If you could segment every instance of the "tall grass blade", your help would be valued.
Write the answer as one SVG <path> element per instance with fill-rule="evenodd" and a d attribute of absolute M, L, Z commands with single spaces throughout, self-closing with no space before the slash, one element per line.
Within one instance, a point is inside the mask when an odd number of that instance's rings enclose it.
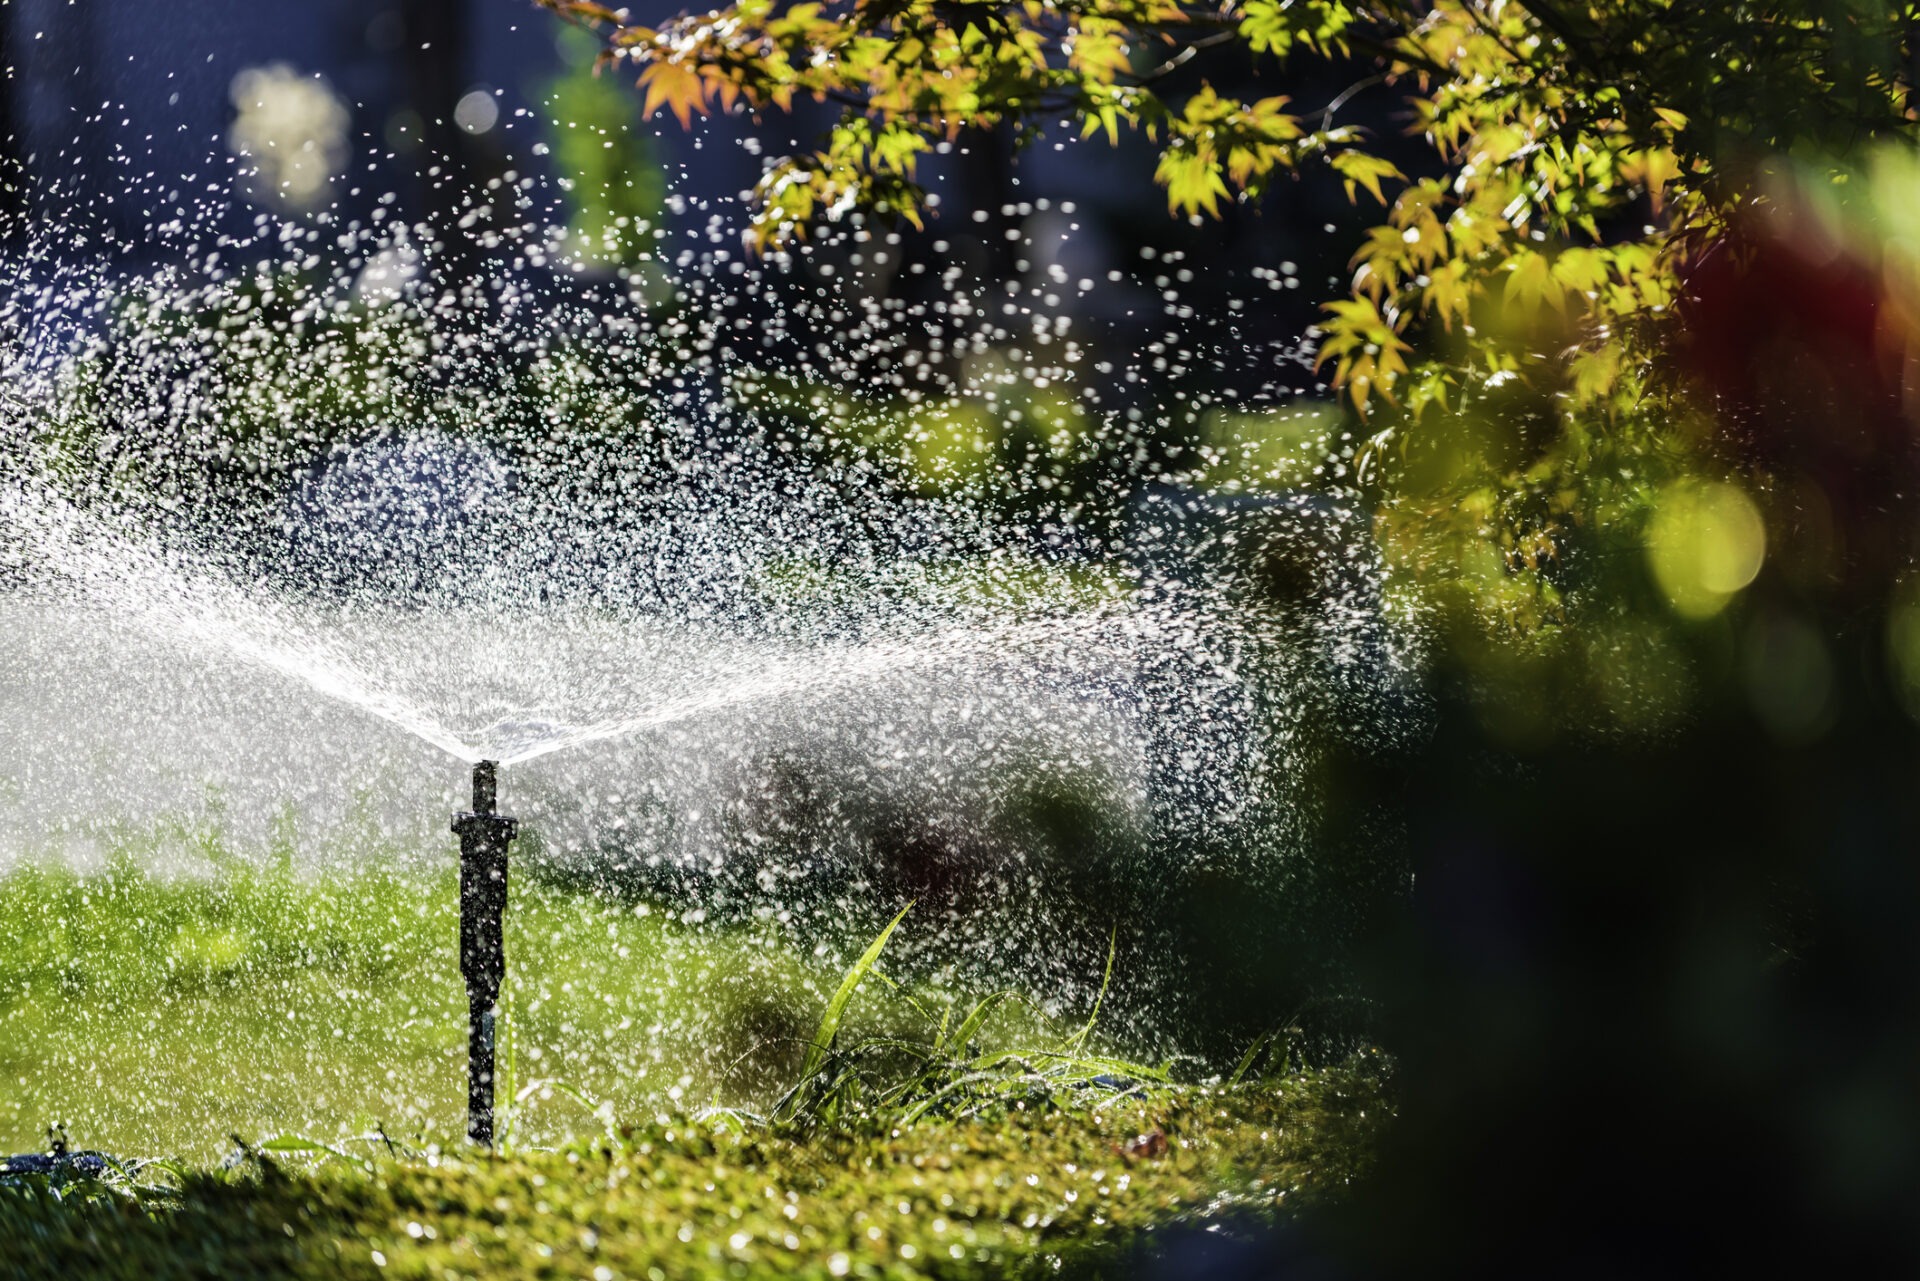
<path fill-rule="evenodd" d="M 1010 989 L 1002 989 L 991 994 L 977 1003 L 953 1034 L 951 1040 L 942 1042 L 948 1053 L 954 1057 L 964 1056 L 972 1039 L 993 1009 L 1004 1000 L 1020 995 Z"/>
<path fill-rule="evenodd" d="M 1278 1033 L 1278 1029 L 1272 1029 L 1256 1038 L 1227 1079 L 1227 1085 L 1237 1085 L 1243 1080 L 1260 1055 L 1274 1039 Z"/>
<path fill-rule="evenodd" d="M 530 1100 L 548 1098 L 554 1093 L 561 1094 L 586 1110 L 605 1127 L 607 1133 L 611 1138 L 617 1134 L 614 1121 L 615 1107 L 611 1100 L 597 1100 L 563 1079 L 550 1077 L 532 1079 L 513 1096 L 517 1116 Z"/>
<path fill-rule="evenodd" d="M 950 1016 L 951 1006 L 945 1007 L 940 1018 L 936 1019 L 923 1002 L 917 999 L 911 992 L 880 969 L 876 968 L 871 971 L 872 976 L 884 983 L 922 1017 L 928 1024 L 936 1029 L 936 1046 Z"/>
<path fill-rule="evenodd" d="M 859 960 L 848 972 L 828 1005 L 805 1057 L 801 1074 L 803 1082 L 820 1072 L 835 1039 L 844 1013 L 855 991 L 875 964 L 890 937 L 914 903 L 909 902 L 873 941 Z"/>
<path fill-rule="evenodd" d="M 1110 946 L 1102 982 L 1088 1020 L 1070 1044 L 1077 1050 L 1083 1048 L 1095 1025 L 1112 976 L 1117 948 L 1117 921 L 1110 934 Z"/>

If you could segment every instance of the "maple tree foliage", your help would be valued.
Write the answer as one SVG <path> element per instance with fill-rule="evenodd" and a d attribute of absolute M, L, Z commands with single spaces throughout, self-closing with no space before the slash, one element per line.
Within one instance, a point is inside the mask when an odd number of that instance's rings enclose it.
<path fill-rule="evenodd" d="M 546 7 L 605 33 L 607 63 L 633 68 L 648 113 L 785 109 L 801 96 L 841 104 L 842 115 L 817 151 L 772 162 L 757 187 L 753 236 L 771 246 L 860 206 L 919 221 L 925 196 L 913 179 L 919 157 L 964 127 L 1070 119 L 1084 137 L 1142 130 L 1160 147 L 1155 175 L 1175 215 L 1218 215 L 1224 201 L 1256 201 L 1279 177 L 1315 164 L 1332 168 L 1352 198 L 1377 202 L 1385 212 L 1356 257 L 1352 295 L 1329 304 L 1320 356 L 1362 412 L 1378 398 L 1420 408 L 1459 397 L 1477 378 L 1515 376 L 1531 354 L 1482 343 L 1479 368 L 1417 356 L 1416 330 L 1472 330 L 1487 311 L 1540 310 L 1561 321 L 1569 341 L 1554 360 L 1574 403 L 1600 401 L 1636 375 L 1631 330 L 1672 310 L 1680 264 L 1726 230 L 1729 213 L 1747 194 L 1741 161 L 1789 147 L 1850 144 L 1911 128 L 1904 71 L 1920 5 L 1802 0 L 1701 7 L 1678 0 L 1377 2 L 1245 0 L 1202 6 L 1169 0 L 844 0 L 786 5 L 749 0 L 648 27 L 591 0 L 538 0 Z M 1259 59 L 1319 58 L 1373 64 L 1374 77 L 1402 90 L 1416 132 L 1443 162 L 1440 175 L 1410 180 L 1332 109 L 1302 114 L 1286 96 L 1239 99 L 1204 84 L 1176 100 L 1163 92 L 1168 73 L 1205 47 L 1233 43 Z"/>
<path fill-rule="evenodd" d="M 1784 162 L 1797 182 L 1844 183 L 1874 146 L 1912 144 L 1920 4 L 1879 0 L 1754 0 L 1732 5 L 1646 0 L 836 0 L 796 4 L 746 0 L 648 27 L 590 0 L 538 0 L 601 35 L 603 66 L 634 77 L 649 113 L 770 112 L 806 98 L 839 105 L 841 114 L 813 152 L 770 160 L 754 194 L 752 239 L 770 248 L 861 207 L 920 222 L 927 200 L 915 177 L 920 159 L 965 128 L 1019 123 L 1022 143 L 1063 124 L 1088 140 L 1144 134 L 1159 150 L 1154 174 L 1173 216 L 1203 219 L 1278 194 L 1277 184 L 1317 169 L 1335 176 L 1351 201 L 1380 210 L 1353 258 L 1350 290 L 1329 301 L 1316 332 L 1318 365 L 1360 421 L 1352 474 L 1384 496 L 1382 536 L 1484 595 L 1473 608 L 1549 619 L 1558 608 L 1551 572 L 1579 531 L 1644 525 L 1662 485 L 1685 475 L 1712 409 L 1674 373 L 1689 281 L 1703 263 L 1744 252 L 1738 230 L 1769 204 Z M 1354 87 L 1325 104 L 1238 95 L 1195 77 L 1200 51 L 1224 47 L 1263 75 L 1313 60 L 1355 75 Z M 1410 175 L 1392 160 L 1414 153 L 1341 118 L 1342 106 L 1361 88 L 1396 94 L 1395 118 L 1432 157 Z"/>

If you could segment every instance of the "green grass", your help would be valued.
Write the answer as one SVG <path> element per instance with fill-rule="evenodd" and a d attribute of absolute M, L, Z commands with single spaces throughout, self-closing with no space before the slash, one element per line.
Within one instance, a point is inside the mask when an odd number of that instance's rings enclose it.
<path fill-rule="evenodd" d="M 45 1150 L 56 1123 L 75 1148 L 106 1150 L 124 1162 L 104 1178 L 0 1176 L 0 1276 L 502 1276 L 506 1277 L 989 1276 L 1100 1270 L 1175 1222 L 1226 1217 L 1265 1222 L 1300 1200 L 1335 1192 L 1364 1167 L 1387 1104 L 1376 1061 L 1256 1082 L 1243 1063 L 1224 1086 L 1177 1085 L 1165 1067 L 1115 1059 L 1096 1022 L 1112 968 L 1064 1020 L 1044 1017 L 1025 993 L 900 984 L 884 968 L 887 933 L 798 954 L 790 934 L 750 923 L 721 929 L 673 919 L 663 905 L 619 902 L 518 877 L 509 908 L 500 1151 L 482 1155 L 458 1141 L 464 1106 L 464 997 L 457 977 L 455 880 L 367 857 L 323 877 L 297 871 L 291 854 L 250 863 L 202 831 L 194 875 L 150 874 L 151 849 L 130 845 L 98 872 L 23 867 L 0 879 L 0 1153 Z"/>
<path fill-rule="evenodd" d="M 0 879 L 0 1154 L 41 1148 L 49 1125 L 64 1124 L 76 1144 L 118 1153 L 213 1157 L 231 1142 L 291 1131 L 331 1141 L 379 1132 L 400 1139 L 453 1130 L 464 1111 L 465 1001 L 457 971 L 457 890 L 453 869 L 438 877 L 371 860 L 320 877 L 299 873 L 288 860 L 261 865 L 217 854 L 198 873 L 165 878 L 123 859 L 94 874 L 26 867 Z M 729 1106 L 764 1112 L 795 1078 L 845 964 L 835 948 L 803 956 L 772 926 L 702 927 L 671 919 L 669 911 L 555 889 L 518 877 L 507 916 L 509 982 L 503 997 L 502 1098 L 542 1080 L 510 1121 L 527 1141 L 553 1141 L 598 1124 L 594 1110 L 646 1115 L 657 1107 Z M 910 1033 L 922 1018 L 915 1006 L 968 995 L 923 992 L 913 999 L 883 983 L 869 983 L 845 1014 L 844 1037 L 859 1041 Z M 1019 1003 L 1005 1002 L 987 1033 L 989 1041 L 1033 1035 L 1044 1021 Z"/>

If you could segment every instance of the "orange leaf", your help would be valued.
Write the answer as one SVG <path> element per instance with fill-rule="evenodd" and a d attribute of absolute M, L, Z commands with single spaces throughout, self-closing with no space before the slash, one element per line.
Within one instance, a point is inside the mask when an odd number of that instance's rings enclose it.
<path fill-rule="evenodd" d="M 645 90 L 643 114 L 649 118 L 663 105 L 670 109 L 684 128 L 690 127 L 692 114 L 695 110 L 705 115 L 708 107 L 707 88 L 697 69 L 676 61 L 662 61 L 650 62 L 636 83 Z"/>

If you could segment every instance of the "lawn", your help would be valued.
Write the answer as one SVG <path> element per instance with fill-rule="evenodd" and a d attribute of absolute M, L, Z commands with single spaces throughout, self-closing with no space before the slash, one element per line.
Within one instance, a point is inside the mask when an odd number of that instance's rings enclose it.
<path fill-rule="evenodd" d="M 52 866 L 15 868 L 0 883 L 0 1152 L 103 1151 L 122 1164 L 97 1180 L 68 1167 L 0 1180 L 0 1230 L 11 1275 L 581 1276 L 974 1275 L 1112 1263 L 1176 1224 L 1265 1224 L 1302 1199 L 1337 1190 L 1363 1166 L 1385 1108 L 1384 1073 L 1374 1059 L 1311 1072 L 1270 1047 L 1249 1066 L 1126 1062 L 1098 1025 L 1097 1005 L 1051 1018 L 1022 995 L 888 975 L 884 953 L 854 992 L 828 1054 L 807 1055 L 849 965 L 845 947 L 804 948 L 774 923 L 682 921 L 669 904 L 605 897 L 522 874 L 508 913 L 512 981 L 504 1003 L 500 1151 L 483 1155 L 461 1141 L 465 1003 L 455 968 L 454 880 L 390 858 L 364 858 L 322 877 L 283 857 L 240 859 L 202 833 L 197 869 L 162 877 L 130 846 L 89 874 Z"/>

